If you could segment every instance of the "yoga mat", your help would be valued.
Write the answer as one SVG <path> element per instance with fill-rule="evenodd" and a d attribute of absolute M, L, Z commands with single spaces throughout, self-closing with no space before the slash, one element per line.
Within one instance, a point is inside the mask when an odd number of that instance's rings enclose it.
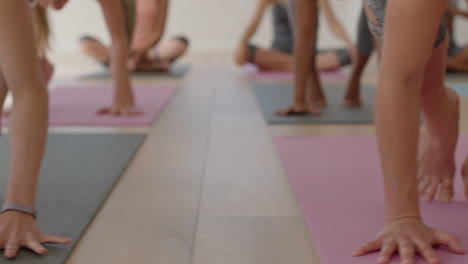
<path fill-rule="evenodd" d="M 37 199 L 38 219 L 38 224 L 42 232 L 73 238 L 73 244 L 63 246 L 53 245 L 47 246 L 49 253 L 41 257 L 23 249 L 14 261 L 7 260 L 0 255 L 0 263 L 5 264 L 11 263 L 20 264 L 60 264 L 64 263 L 78 242 L 81 236 L 124 171 L 144 139 L 144 135 L 64 134 L 49 134 L 47 149 L 41 173 Z M 0 141 L 0 184 L 1 188 L 0 197 L 4 197 L 9 165 L 8 139 L 4 136 Z"/>
<path fill-rule="evenodd" d="M 460 95 L 464 96 L 468 96 L 468 82 L 467 84 L 459 83 L 458 84 L 454 83 L 448 83 L 447 86 L 452 88 Z"/>
<path fill-rule="evenodd" d="M 360 246 L 374 239 L 384 222 L 384 201 L 383 186 L 375 137 L 329 137 L 285 137 L 275 138 L 274 142 L 303 214 L 320 256 L 322 264 L 375 264 L 379 253 L 375 253 L 358 258 L 351 257 L 351 253 Z M 456 202 L 451 204 L 439 203 L 422 203 L 422 210 L 424 219 L 431 227 L 438 228 L 461 237 L 464 243 L 468 248 L 468 203 L 463 196 L 461 177 L 457 175 Z M 468 263 L 468 255 L 460 256 L 443 249 L 437 249 L 443 263 L 452 264 L 463 264 Z M 468 142 L 468 137 L 462 137 L 457 158 L 459 165 L 467 154 Z M 391 263 L 399 264 L 399 258 L 395 257 Z M 420 259 L 415 263 L 422 264 Z"/>
<path fill-rule="evenodd" d="M 134 86 L 137 105 L 139 110 L 143 111 L 142 115 L 122 117 L 124 116 L 99 115 L 95 113 L 97 110 L 110 105 L 112 100 L 112 87 L 108 85 L 101 85 L 81 87 L 71 87 L 55 89 L 50 92 L 50 111 L 49 124 L 53 126 L 146 126 L 151 125 L 164 108 L 176 91 L 176 86 Z M 7 124 L 9 119 L 3 118 L 2 123 Z"/>
<path fill-rule="evenodd" d="M 271 124 L 284 123 L 373 123 L 373 112 L 374 90 L 369 87 L 364 86 L 361 92 L 363 106 L 360 108 L 346 108 L 341 105 L 345 90 L 344 85 L 324 85 L 323 88 L 328 100 L 328 106 L 322 110 L 321 115 L 289 116 L 287 117 L 275 115 L 275 112 L 281 109 L 285 109 L 291 106 L 293 101 L 293 90 L 291 84 L 266 84 L 254 83 L 253 86 L 260 106 L 264 114 L 266 121 Z"/>
<path fill-rule="evenodd" d="M 168 77 L 181 78 L 190 70 L 191 66 L 187 64 L 178 64 L 171 66 L 170 72 L 132 72 L 129 74 L 133 77 Z M 108 68 L 104 68 L 97 72 L 85 75 L 77 78 L 81 80 L 85 80 L 102 79 L 111 78 L 111 74 Z"/>
<path fill-rule="evenodd" d="M 267 80 L 276 81 L 289 80 L 293 80 L 294 76 L 293 72 L 270 71 L 259 71 L 255 65 L 247 64 L 242 67 L 244 71 L 251 80 Z M 338 71 L 324 71 L 320 72 L 321 79 L 336 80 L 345 80 L 348 78 L 348 74 L 344 72 Z"/>

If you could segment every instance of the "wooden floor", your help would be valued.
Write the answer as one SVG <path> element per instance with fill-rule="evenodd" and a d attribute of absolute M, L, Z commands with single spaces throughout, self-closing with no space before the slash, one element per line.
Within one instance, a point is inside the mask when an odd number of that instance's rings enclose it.
<path fill-rule="evenodd" d="M 193 60 L 191 72 L 181 82 L 178 92 L 162 115 L 151 129 L 137 128 L 123 131 L 107 128 L 92 129 L 77 128 L 81 131 L 106 132 L 148 132 L 148 136 L 143 146 L 98 214 L 67 263 L 72 264 L 112 263 L 117 264 L 141 263 L 182 264 L 320 264 L 314 246 L 271 140 L 274 135 L 354 135 L 373 134 L 373 127 L 368 125 L 301 125 L 267 126 L 263 119 L 252 90 L 240 71 L 231 64 L 231 59 L 225 56 L 204 56 Z M 170 80 L 150 80 L 154 83 L 165 83 Z M 69 132 L 75 129 L 58 129 L 53 130 Z M 149 80 L 135 80 L 142 83 Z M 67 76 L 65 72 L 58 76 Z"/>

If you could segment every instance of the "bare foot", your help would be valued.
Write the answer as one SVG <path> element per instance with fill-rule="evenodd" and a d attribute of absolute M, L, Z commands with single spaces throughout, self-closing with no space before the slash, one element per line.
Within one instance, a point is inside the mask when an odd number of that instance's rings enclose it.
<path fill-rule="evenodd" d="M 425 127 L 421 128 L 420 137 L 419 164 L 418 178 L 419 182 L 419 189 L 420 197 L 426 201 L 433 201 L 437 195 L 437 201 L 446 202 L 451 202 L 454 194 L 453 185 L 454 177 L 456 170 L 455 158 L 454 158 L 456 143 L 449 151 L 447 148 L 447 140 L 456 141 L 458 136 L 459 124 L 459 103 L 458 96 L 454 91 L 449 91 L 449 98 L 451 105 L 452 113 L 450 121 L 451 123 L 447 129 L 452 132 L 451 138 L 442 142 L 430 136 Z"/>
<path fill-rule="evenodd" d="M 358 108 L 362 106 L 362 102 L 361 102 L 360 98 L 355 98 L 351 99 L 347 98 L 344 98 L 342 104 L 344 107 L 351 108 Z"/>
<path fill-rule="evenodd" d="M 321 110 L 313 105 L 303 104 L 296 104 L 286 109 L 275 112 L 276 115 L 283 116 L 289 116 L 312 115 L 316 115 L 320 114 Z"/>
<path fill-rule="evenodd" d="M 353 108 L 357 108 L 362 106 L 362 103 L 360 97 L 360 79 L 358 78 L 352 78 L 347 87 L 347 90 L 343 100 L 342 105 L 345 107 Z"/>
<path fill-rule="evenodd" d="M 467 158 L 464 163 L 462 167 L 462 175 L 464 183 L 465 189 L 464 187 L 465 192 L 465 196 L 466 196 L 468 200 L 468 158 Z"/>
<path fill-rule="evenodd" d="M 310 101 L 312 101 L 312 104 L 320 108 L 324 108 L 327 107 L 327 102 L 325 98 L 314 98 Z"/>
<path fill-rule="evenodd" d="M 324 108 L 327 106 L 327 102 L 326 98 L 321 90 L 316 92 L 312 91 L 311 96 L 311 103 L 316 106 L 320 108 Z"/>
<path fill-rule="evenodd" d="M 419 166 L 418 176 L 419 184 L 419 193 L 421 198 L 425 201 L 433 201 L 437 194 L 437 200 L 444 202 L 451 202 L 454 194 L 453 186 L 454 176 L 456 169 L 454 155 L 443 155 L 439 144 L 430 139 L 430 137 L 423 127 L 420 133 L 420 143 Z"/>

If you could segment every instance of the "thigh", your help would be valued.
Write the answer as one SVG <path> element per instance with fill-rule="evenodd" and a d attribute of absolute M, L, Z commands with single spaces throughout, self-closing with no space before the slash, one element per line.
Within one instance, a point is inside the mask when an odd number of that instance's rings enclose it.
<path fill-rule="evenodd" d="M 276 50 L 270 50 L 258 48 L 257 47 L 255 55 L 253 59 L 253 63 L 258 66 L 260 70 L 267 71 L 292 71 L 293 57 L 291 54 L 284 53 Z"/>

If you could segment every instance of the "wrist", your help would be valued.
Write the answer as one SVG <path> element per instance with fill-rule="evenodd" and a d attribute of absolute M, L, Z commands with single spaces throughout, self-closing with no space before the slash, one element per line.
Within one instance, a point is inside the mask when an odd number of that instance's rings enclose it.
<path fill-rule="evenodd" d="M 386 221 L 386 223 L 390 224 L 391 223 L 401 222 L 409 220 L 416 221 L 414 220 L 422 222 L 422 220 L 421 216 L 417 215 L 408 215 L 406 216 L 402 216 L 391 219 Z"/>
<path fill-rule="evenodd" d="M 0 214 L 3 214 L 10 211 L 24 214 L 32 216 L 34 218 L 38 217 L 37 216 L 37 211 L 34 207 L 27 205 L 18 203 L 14 203 L 10 202 L 11 203 L 5 203 L 2 208 Z"/>

